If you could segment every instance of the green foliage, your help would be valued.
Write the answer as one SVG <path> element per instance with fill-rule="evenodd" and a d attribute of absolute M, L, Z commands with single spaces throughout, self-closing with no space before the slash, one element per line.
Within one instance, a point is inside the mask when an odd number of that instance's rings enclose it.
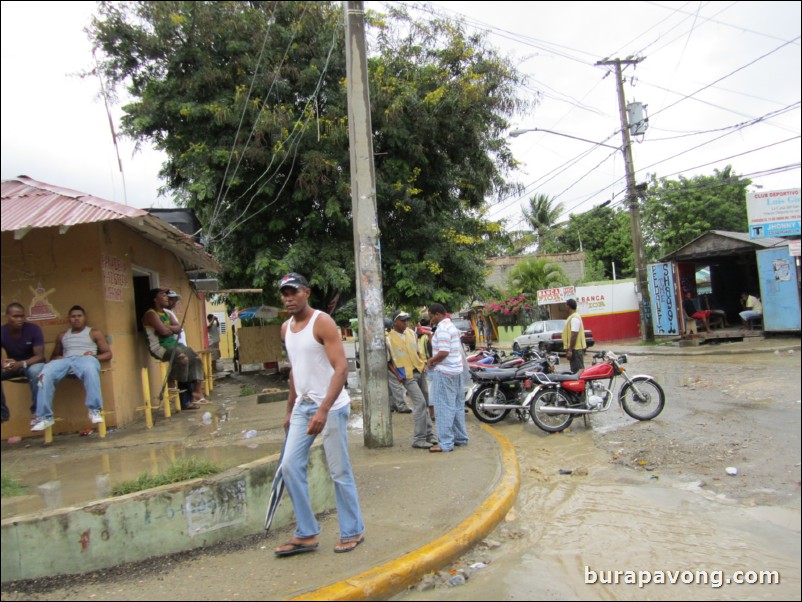
<path fill-rule="evenodd" d="M 568 278 L 560 267 L 543 259 L 532 256 L 522 260 L 510 270 L 507 279 L 510 291 L 520 293 L 526 293 L 533 297 L 540 290 L 568 284 Z"/>
<path fill-rule="evenodd" d="M 586 254 L 586 279 L 590 270 L 592 279 L 612 278 L 612 261 L 616 266 L 617 277 L 629 277 L 634 275 L 634 264 L 630 216 L 628 211 L 621 209 L 615 210 L 603 205 L 581 214 L 571 215 L 567 223 L 553 234 L 553 246 L 549 252 L 575 252 L 582 248 Z"/>
<path fill-rule="evenodd" d="M 178 458 L 169 466 L 165 472 L 152 477 L 147 471 L 140 474 L 135 480 L 119 483 L 112 488 L 112 496 L 119 496 L 165 485 L 208 476 L 221 472 L 222 468 L 209 460 L 195 457 Z"/>
<path fill-rule="evenodd" d="M 252 384 L 245 384 L 241 386 L 240 393 L 240 397 L 246 397 L 251 395 L 255 395 L 257 392 L 257 388 Z"/>
<path fill-rule="evenodd" d="M 544 194 L 538 194 L 529 199 L 529 207 L 522 209 L 523 215 L 533 232 L 534 232 L 539 252 L 543 253 L 552 243 L 554 236 L 556 222 L 563 213 L 563 205 L 560 203 L 554 205 L 553 200 Z"/>
<path fill-rule="evenodd" d="M 751 181 L 733 173 L 730 165 L 720 171 L 716 169 L 712 176 L 699 176 L 689 179 L 682 177 L 678 180 L 658 179 L 652 174 L 642 208 L 642 221 L 648 260 L 653 261 L 681 247 L 710 230 L 747 231 L 746 190 Z"/>
<path fill-rule="evenodd" d="M 21 484 L 20 480 L 10 475 L 4 470 L 0 474 L 1 481 L 0 484 L 0 497 L 4 498 L 23 495 L 27 489 Z"/>
<path fill-rule="evenodd" d="M 328 2 L 102 2 L 89 34 L 98 50 L 99 66 L 110 85 L 126 85 L 134 100 L 124 108 L 123 129 L 133 139 L 152 142 L 168 155 L 161 174 L 180 202 L 195 209 L 209 238 L 209 247 L 227 269 L 222 278 L 226 287 L 265 287 L 267 304 L 277 304 L 276 280 L 291 269 L 309 277 L 316 306 L 326 307 L 338 293 L 344 302 L 356 294 L 351 206 L 343 17 L 340 3 Z M 484 257 L 498 245 L 499 228 L 484 218 L 485 199 L 511 191 L 503 176 L 515 165 L 505 137 L 507 118 L 523 107 L 516 94 L 522 78 L 480 35 L 467 35 L 460 24 L 444 20 L 414 21 L 400 8 L 374 20 L 369 69 L 376 185 L 384 295 L 388 306 L 413 306 L 437 300 L 453 307 L 476 295 L 484 283 Z"/>

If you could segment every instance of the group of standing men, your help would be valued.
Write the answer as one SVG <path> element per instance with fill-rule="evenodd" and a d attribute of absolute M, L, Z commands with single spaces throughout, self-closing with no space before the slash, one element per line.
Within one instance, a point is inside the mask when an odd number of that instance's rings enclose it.
<path fill-rule="evenodd" d="M 429 320 L 434 330 L 433 335 L 425 331 L 419 339 L 408 325 L 411 315 L 402 311 L 395 314 L 390 331 L 387 336 L 388 362 L 391 397 L 391 407 L 399 408 L 405 393 L 412 399 L 413 438 L 412 447 L 418 449 L 427 449 L 432 453 L 452 451 L 454 447 L 467 444 L 468 438 L 464 420 L 463 385 L 466 367 L 460 332 L 453 324 L 442 304 L 436 303 L 429 306 Z M 434 412 L 434 421 L 428 409 L 431 402 Z M 434 433 L 433 422 L 436 423 L 437 434 Z"/>

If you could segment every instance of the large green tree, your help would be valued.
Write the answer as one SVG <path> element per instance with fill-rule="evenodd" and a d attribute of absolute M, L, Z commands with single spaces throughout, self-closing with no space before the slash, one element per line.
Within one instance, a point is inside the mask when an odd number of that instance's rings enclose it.
<path fill-rule="evenodd" d="M 642 221 L 648 258 L 652 261 L 679 248 L 712 229 L 747 232 L 746 190 L 751 181 L 734 173 L 730 165 L 721 170 L 714 170 L 713 176 L 698 176 L 688 179 L 681 176 L 677 181 L 651 175 L 642 210 Z"/>
<path fill-rule="evenodd" d="M 211 249 L 226 267 L 225 281 L 227 285 L 270 286 L 290 268 L 311 275 L 313 286 L 326 300 L 341 292 L 343 301 L 353 294 L 355 280 L 351 218 L 343 18 L 339 2 L 103 2 L 90 30 L 104 77 L 114 86 L 126 85 L 133 101 L 124 107 L 123 131 L 136 140 L 149 141 L 168 154 L 162 170 L 166 190 L 197 211 L 204 225 Z M 509 118 L 521 105 L 515 95 L 520 78 L 514 68 L 479 36 L 468 36 L 459 24 L 438 20 L 417 23 L 400 10 L 373 18 L 372 55 L 369 62 L 378 210 L 386 301 L 391 305 L 415 305 L 436 299 L 456 306 L 483 286 L 485 252 L 498 232 L 483 216 L 484 199 L 507 192 L 506 173 L 515 165 L 503 136 Z"/>
<path fill-rule="evenodd" d="M 613 275 L 613 262 L 617 277 L 629 277 L 634 275 L 633 251 L 629 213 L 622 209 L 614 209 L 608 206 L 600 206 L 583 213 L 570 215 L 569 219 L 553 236 L 553 248 L 555 252 L 574 252 L 582 249 L 586 254 L 586 264 L 591 279 L 605 278 L 610 279 Z"/>

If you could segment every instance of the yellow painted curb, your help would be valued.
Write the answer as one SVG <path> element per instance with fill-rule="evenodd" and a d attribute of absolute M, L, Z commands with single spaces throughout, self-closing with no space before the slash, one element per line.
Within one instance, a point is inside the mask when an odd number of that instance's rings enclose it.
<path fill-rule="evenodd" d="M 520 487 L 520 471 L 514 448 L 509 440 L 495 430 L 483 424 L 482 427 L 496 438 L 501 448 L 503 472 L 500 483 L 476 512 L 448 533 L 425 546 L 408 554 L 355 576 L 294 598 L 289 600 L 367 600 L 388 599 L 416 582 L 426 574 L 438 570 L 464 553 L 485 537 L 501 522 L 512 507 Z"/>

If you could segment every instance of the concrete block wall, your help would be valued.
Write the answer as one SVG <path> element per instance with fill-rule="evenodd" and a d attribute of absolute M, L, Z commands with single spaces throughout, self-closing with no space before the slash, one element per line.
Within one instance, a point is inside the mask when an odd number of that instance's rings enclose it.
<path fill-rule="evenodd" d="M 167 554 L 199 548 L 257 533 L 263 530 L 267 503 L 278 462 L 278 455 L 247 463 L 210 478 L 194 480 L 76 506 L 5 519 L 1 527 L 2 583 L 64 574 L 78 574 Z M 312 507 L 319 513 L 335 508 L 334 492 L 321 444 L 311 449 L 308 474 Z M 292 505 L 286 493 L 270 530 L 283 528 L 293 522 Z"/>

